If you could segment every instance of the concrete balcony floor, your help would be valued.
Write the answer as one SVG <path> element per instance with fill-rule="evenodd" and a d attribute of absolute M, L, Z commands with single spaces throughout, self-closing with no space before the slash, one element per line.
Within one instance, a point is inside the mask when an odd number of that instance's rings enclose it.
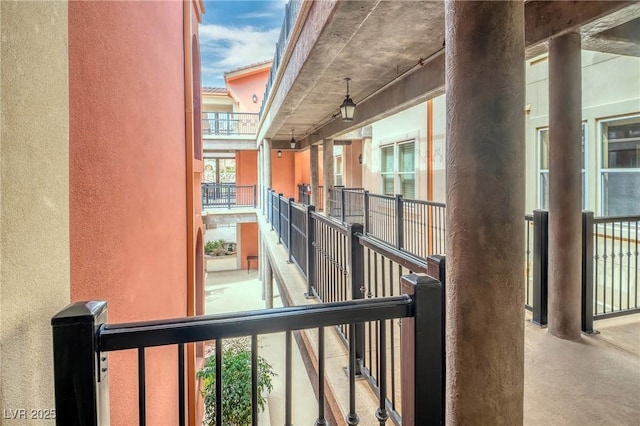
<path fill-rule="evenodd" d="M 597 321 L 594 326 L 601 333 L 593 336 L 583 336 L 579 342 L 569 342 L 550 336 L 547 331 L 531 323 L 528 312 L 525 322 L 525 373 L 524 424 L 529 425 L 551 424 L 556 425 L 640 425 L 640 314 Z M 274 263 L 274 275 L 280 284 L 280 295 L 286 304 L 294 305 L 317 302 L 305 299 L 306 283 L 295 265 L 286 263 L 287 256 L 284 246 L 277 244 L 275 232 L 268 231 L 270 227 L 259 215 L 259 225 L 268 244 L 268 255 Z M 348 396 L 348 383 L 341 367 L 347 364 L 347 351 L 337 338 L 331 339 L 327 332 L 327 366 L 328 390 L 333 393 L 333 399 L 341 411 L 341 419 L 347 414 Z M 373 393 L 363 380 L 357 383 L 357 410 L 363 425 L 377 424 L 374 417 L 376 402 Z M 311 351 L 311 358 L 317 359 L 315 330 L 306 331 Z"/>

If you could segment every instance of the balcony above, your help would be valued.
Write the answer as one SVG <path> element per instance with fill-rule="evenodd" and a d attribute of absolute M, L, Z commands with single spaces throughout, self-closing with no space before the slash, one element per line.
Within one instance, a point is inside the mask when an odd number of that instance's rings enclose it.
<path fill-rule="evenodd" d="M 215 112 L 203 112 L 202 125 L 203 143 L 204 151 L 233 150 L 239 150 L 256 149 L 256 135 L 259 118 L 257 113 Z"/>

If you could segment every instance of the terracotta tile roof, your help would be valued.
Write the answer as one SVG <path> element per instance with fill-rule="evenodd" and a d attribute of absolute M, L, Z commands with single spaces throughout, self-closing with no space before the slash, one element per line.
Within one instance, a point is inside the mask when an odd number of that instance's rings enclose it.
<path fill-rule="evenodd" d="M 212 87 L 203 87 L 202 91 L 203 93 L 218 94 L 227 94 L 228 92 L 226 88 Z"/>

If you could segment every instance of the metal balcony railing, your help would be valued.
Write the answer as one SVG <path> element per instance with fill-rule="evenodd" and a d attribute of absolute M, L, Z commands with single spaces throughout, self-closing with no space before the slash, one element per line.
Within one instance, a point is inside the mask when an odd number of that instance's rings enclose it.
<path fill-rule="evenodd" d="M 291 35 L 302 4 L 302 0 L 289 0 L 285 8 L 285 14 L 279 38 L 277 42 L 269 78 L 266 87 L 260 111 L 260 117 L 264 113 L 268 98 L 276 78 L 276 76 Z"/>
<path fill-rule="evenodd" d="M 201 183 L 202 209 L 221 208 L 225 208 L 230 209 L 234 207 L 256 207 L 257 203 L 257 189 L 256 185 L 241 185 L 222 183 Z"/>
<path fill-rule="evenodd" d="M 259 115 L 255 113 L 214 112 L 203 112 L 203 123 L 202 130 L 203 136 L 255 136 L 257 132 L 257 127 L 259 120 Z"/>
<path fill-rule="evenodd" d="M 175 347 L 177 358 L 176 369 L 162 374 L 174 374 L 177 379 L 178 412 L 176 419 L 165 419 L 172 424 L 186 425 L 188 421 L 186 398 L 188 382 L 186 376 L 187 346 L 194 342 L 215 341 L 215 418 L 215 424 L 221 426 L 223 421 L 223 389 L 226 385 L 222 368 L 224 340 L 250 335 L 251 341 L 251 362 L 245 367 L 253 373 L 250 388 L 252 425 L 258 425 L 258 335 L 285 331 L 285 425 L 295 424 L 292 414 L 293 399 L 292 384 L 292 343 L 295 330 L 313 330 L 318 332 L 318 381 L 319 391 L 316 424 L 326 424 L 324 382 L 326 356 L 324 338 L 326 328 L 341 325 L 348 329 L 348 366 L 349 397 L 346 424 L 358 425 L 359 409 L 356 405 L 356 375 L 364 356 L 364 329 L 367 324 L 379 330 L 376 340 L 382 348 L 400 345 L 393 339 L 387 340 L 386 326 L 400 318 L 405 319 L 401 345 L 409 349 L 403 353 L 403 369 L 404 387 L 403 410 L 418 424 L 444 424 L 444 295 L 442 283 L 432 278 L 408 275 L 403 278 L 404 294 L 382 298 L 354 300 L 217 315 L 210 315 L 121 324 L 108 324 L 107 319 L 107 303 L 103 301 L 77 302 L 66 307 L 52 319 L 53 333 L 56 422 L 60 425 L 76 425 L 95 426 L 109 424 L 109 352 L 132 350 L 137 351 L 138 401 L 138 425 L 145 425 L 147 420 L 146 363 L 157 353 L 146 348 L 165 346 Z M 374 413 L 382 425 L 389 418 L 387 394 L 387 350 L 378 352 L 380 372 L 377 379 L 379 407 Z"/>

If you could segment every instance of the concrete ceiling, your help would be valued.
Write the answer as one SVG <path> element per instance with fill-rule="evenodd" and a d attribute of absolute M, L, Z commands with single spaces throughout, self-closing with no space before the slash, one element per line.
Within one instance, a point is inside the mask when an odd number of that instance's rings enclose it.
<path fill-rule="evenodd" d="M 283 68 L 271 105 L 268 119 L 263 121 L 260 136 L 273 139 L 275 149 L 282 145 L 288 147 L 292 129 L 301 149 L 325 137 L 332 137 L 370 123 L 392 113 L 442 93 L 444 89 L 444 1 L 346 1 L 326 0 L 307 3 L 302 29 L 292 40 L 291 54 Z M 527 58 L 545 52 L 547 39 L 567 31 L 578 30 L 583 34 L 583 48 L 622 54 L 639 55 L 637 20 L 640 15 L 640 2 L 584 1 L 529 1 L 525 3 Z M 350 95 L 358 105 L 357 115 L 366 110 L 366 116 L 353 123 L 343 123 L 337 115 L 346 92 L 345 77 L 350 77 Z"/>

